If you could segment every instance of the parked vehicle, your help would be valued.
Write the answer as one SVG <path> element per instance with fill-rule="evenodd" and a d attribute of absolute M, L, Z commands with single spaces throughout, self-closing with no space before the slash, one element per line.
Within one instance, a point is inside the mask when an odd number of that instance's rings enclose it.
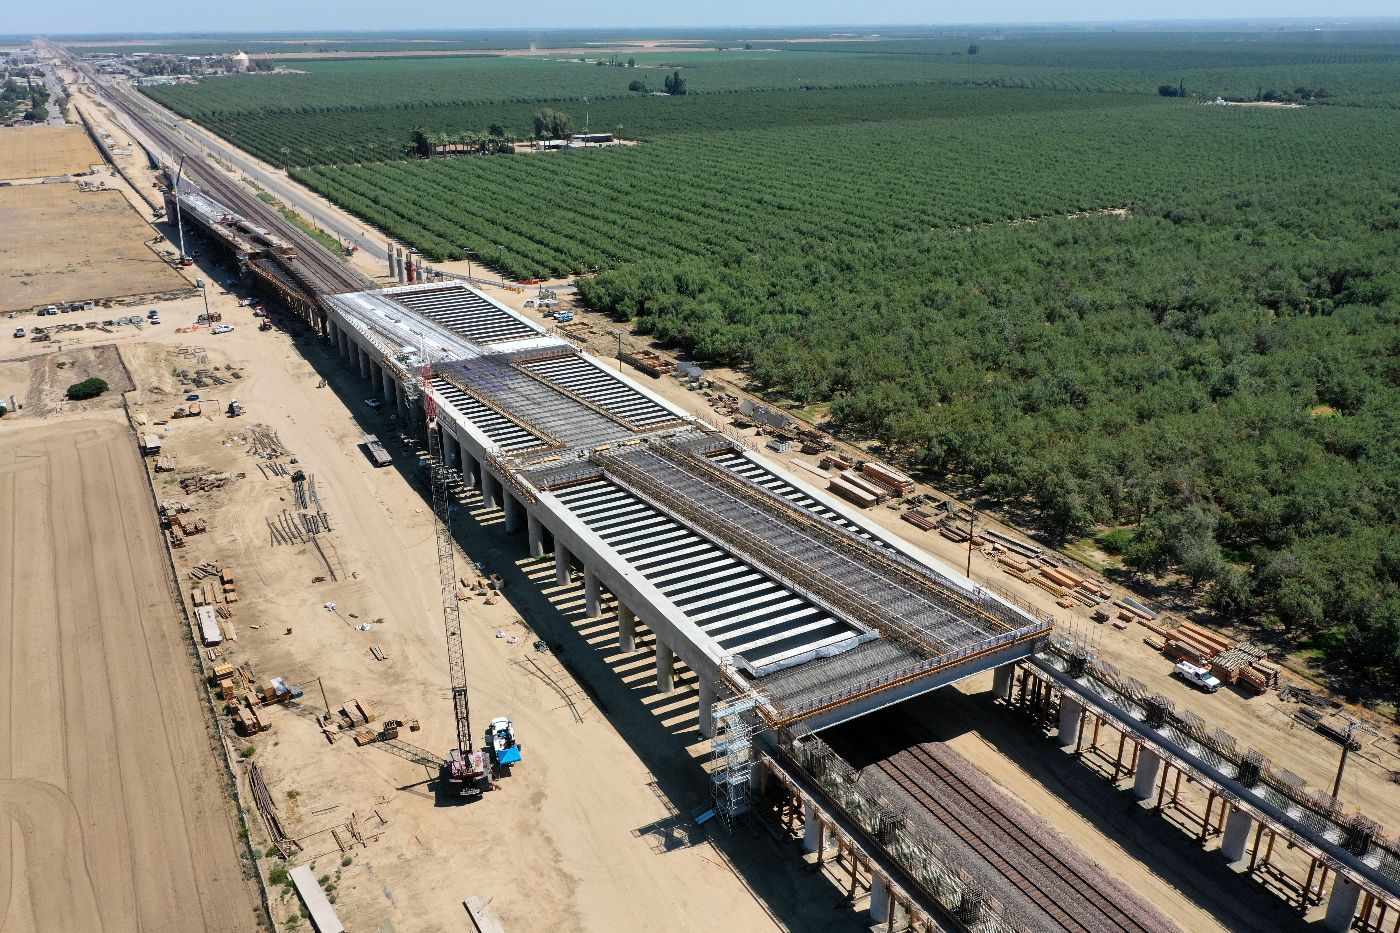
<path fill-rule="evenodd" d="M 1214 693 L 1221 687 L 1221 683 L 1207 668 L 1201 667 L 1186 661 L 1180 661 L 1174 667 L 1174 674 L 1189 683 L 1209 693 Z"/>
<path fill-rule="evenodd" d="M 363 400 L 367 406 L 374 410 L 378 410 L 382 407 L 382 403 L 380 400 L 371 398 Z"/>
<path fill-rule="evenodd" d="M 232 332 L 235 328 L 231 325 L 225 324 L 219 324 L 212 329 L 211 333 L 216 334 L 220 334 Z"/>
<path fill-rule="evenodd" d="M 13 338 L 22 338 L 26 336 L 26 331 L 24 327 L 20 327 L 15 329 L 13 333 Z"/>
<path fill-rule="evenodd" d="M 365 435 L 362 442 L 372 463 L 377 467 L 386 467 L 392 464 L 392 459 L 375 435 Z"/>

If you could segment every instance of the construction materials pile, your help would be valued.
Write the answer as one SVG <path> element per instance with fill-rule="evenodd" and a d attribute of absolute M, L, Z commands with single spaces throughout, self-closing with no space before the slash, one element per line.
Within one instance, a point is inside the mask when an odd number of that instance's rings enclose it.
<path fill-rule="evenodd" d="M 989 550 L 1003 571 L 1023 581 L 1034 584 L 1053 595 L 1061 608 L 1070 608 L 1079 603 L 1092 608 L 1101 606 L 1109 598 L 1110 592 L 1103 582 L 1061 566 L 1053 559 L 1042 554 L 1034 558 L 1028 558 L 1006 547 L 1005 541 L 991 540 L 984 550 Z M 1101 609 L 1095 617 L 1097 621 L 1106 621 L 1106 615 Z M 990 538 L 992 533 L 983 531 Z M 998 534 L 997 538 L 1005 538 Z"/>
<path fill-rule="evenodd" d="M 915 487 L 913 480 L 895 469 L 877 461 L 856 461 L 843 453 L 832 451 L 822 457 L 820 464 L 825 469 L 835 471 L 836 475 L 829 478 L 828 489 L 845 499 L 865 508 L 872 507 L 896 496 L 901 497 L 914 495 Z M 922 528 L 915 517 L 911 522 Z"/>
<path fill-rule="evenodd" d="M 1259 694 L 1278 684 L 1279 666 L 1266 660 L 1266 650 L 1247 641 L 1235 642 L 1195 625 L 1183 622 L 1175 628 L 1164 631 L 1163 653 L 1175 660 L 1186 660 L 1208 669 L 1224 683 L 1236 684 Z"/>
<path fill-rule="evenodd" d="M 624 350 L 621 355 L 622 360 L 650 376 L 658 378 L 669 373 L 675 368 L 674 363 L 654 351 L 648 349 Z"/>
<path fill-rule="evenodd" d="M 197 566 L 189 572 L 190 579 L 199 585 L 191 588 L 191 599 L 195 606 L 218 606 L 223 610 L 219 614 L 226 619 L 229 614 L 226 608 L 228 604 L 238 602 L 238 595 L 233 571 L 229 568 L 220 568 L 217 564 L 205 563 Z"/>
<path fill-rule="evenodd" d="M 182 490 L 188 494 L 200 492 L 208 492 L 220 489 L 237 477 L 225 472 L 200 472 L 182 476 L 179 481 Z"/>

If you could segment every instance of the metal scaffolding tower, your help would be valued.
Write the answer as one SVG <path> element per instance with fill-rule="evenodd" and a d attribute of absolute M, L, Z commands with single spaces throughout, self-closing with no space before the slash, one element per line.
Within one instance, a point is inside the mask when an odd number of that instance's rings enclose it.
<path fill-rule="evenodd" d="M 750 788 L 754 764 L 753 735 L 756 725 L 754 713 L 755 698 L 746 696 L 737 698 L 726 698 L 716 702 L 712 708 L 713 737 L 711 779 L 716 814 L 731 834 L 745 819 L 751 808 Z"/>

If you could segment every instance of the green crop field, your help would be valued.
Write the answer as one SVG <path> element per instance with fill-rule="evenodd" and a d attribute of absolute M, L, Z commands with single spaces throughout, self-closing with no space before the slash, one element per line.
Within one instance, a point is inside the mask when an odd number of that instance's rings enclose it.
<path fill-rule="evenodd" d="M 636 68 L 537 59 L 399 59 L 297 63 L 308 73 L 217 79 L 148 93 L 271 162 L 288 164 L 297 179 L 437 261 L 473 253 L 511 276 L 597 274 L 579 282 L 585 300 L 702 359 L 744 367 L 779 398 L 827 411 L 839 427 L 882 440 L 892 458 L 1005 507 L 1056 540 L 1092 536 L 1134 572 L 1171 573 L 1208 608 L 1288 647 L 1318 650 L 1355 684 L 1398 685 L 1400 662 L 1400 266 L 1400 35 L 1377 33 L 1042 34 L 1018 36 L 890 36 L 730 51 L 638 54 Z M 414 131 L 529 135 L 534 112 L 547 106 L 642 142 L 614 149 L 427 160 L 408 157 Z M 659 98 L 626 91 L 633 79 L 653 87 L 678 68 L 688 83 L 685 96 Z M 1213 97 L 1299 101 L 1304 107 L 1208 106 Z"/>

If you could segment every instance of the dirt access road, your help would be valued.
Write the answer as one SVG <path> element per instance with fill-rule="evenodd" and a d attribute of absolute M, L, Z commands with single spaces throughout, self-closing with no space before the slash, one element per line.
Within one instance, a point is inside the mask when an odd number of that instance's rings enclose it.
<path fill-rule="evenodd" d="M 5 684 L 0 713 L 0 917 L 4 931 L 82 931 L 191 930 L 245 931 L 254 927 L 255 898 L 243 879 L 232 818 L 206 735 L 205 716 L 193 674 L 140 459 L 124 422 L 111 411 L 53 425 L 37 419 L 0 424 L 0 643 L 0 683 Z"/>

